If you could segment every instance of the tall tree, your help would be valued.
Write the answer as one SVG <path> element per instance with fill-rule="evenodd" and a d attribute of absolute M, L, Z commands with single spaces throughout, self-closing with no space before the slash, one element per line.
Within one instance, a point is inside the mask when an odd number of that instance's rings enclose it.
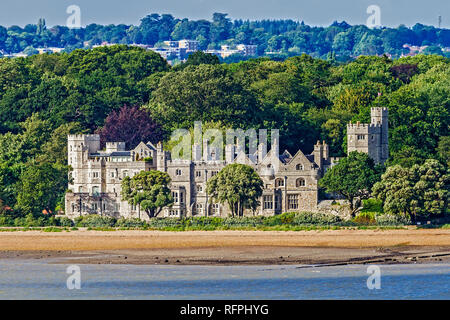
<path fill-rule="evenodd" d="M 263 182 L 253 168 L 247 165 L 239 164 L 229 164 L 216 175 L 209 180 L 207 184 L 207 192 L 214 199 L 220 203 L 224 204 L 228 204 L 233 216 L 242 216 L 245 208 L 248 208 L 254 211 L 259 204 L 259 198 L 261 197 L 263 189 Z"/>
<path fill-rule="evenodd" d="M 171 180 L 167 173 L 154 170 L 149 171 L 144 171 L 131 178 L 129 177 L 125 177 L 122 182 L 122 199 L 134 205 L 139 205 L 141 209 L 145 211 L 150 219 L 158 216 L 164 207 L 171 206 L 173 203 L 173 199 L 169 187 Z"/>
<path fill-rule="evenodd" d="M 40 214 L 44 209 L 48 212 L 54 212 L 56 207 L 61 201 L 67 186 L 67 173 L 63 171 L 59 170 L 49 163 L 29 164 L 20 176 L 20 180 L 18 184 L 18 194 L 16 207 L 25 213 L 32 213 L 36 215 Z"/>
<path fill-rule="evenodd" d="M 182 127 L 186 128 L 192 126 L 194 121 L 221 121 L 234 127 L 249 126 L 255 123 L 256 119 L 261 118 L 257 103 L 252 93 L 247 90 L 242 82 L 234 78 L 232 73 L 221 65 L 207 65 L 203 64 L 198 66 L 189 66 L 178 72 L 170 72 L 161 78 L 158 89 L 153 92 L 148 108 L 152 116 L 156 120 L 167 130 L 171 130 Z"/>
<path fill-rule="evenodd" d="M 347 157 L 341 159 L 337 164 L 327 171 L 323 178 L 319 181 L 319 185 L 325 188 L 328 193 L 337 193 L 348 200 L 352 216 L 354 217 L 360 207 L 362 199 L 367 199 L 370 197 L 373 185 L 379 180 L 381 172 L 381 168 L 376 166 L 375 165 L 373 160 L 365 153 L 355 152 L 350 153 Z"/>
<path fill-rule="evenodd" d="M 381 181 L 376 183 L 373 187 L 373 194 L 379 199 L 383 201 L 384 211 L 388 213 L 408 215 L 415 221 L 419 217 L 425 217 L 444 214 L 447 212 L 448 204 L 450 193 L 450 176 L 448 170 L 440 163 L 436 160 L 430 159 L 421 165 L 415 165 L 410 168 L 402 167 L 398 165 L 390 167 L 387 170 L 381 177 Z"/>

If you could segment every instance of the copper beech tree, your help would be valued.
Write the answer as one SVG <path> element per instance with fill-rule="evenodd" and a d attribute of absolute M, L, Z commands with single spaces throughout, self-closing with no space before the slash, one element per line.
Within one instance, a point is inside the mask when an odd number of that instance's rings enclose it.
<path fill-rule="evenodd" d="M 105 120 L 105 125 L 96 132 L 100 134 L 101 144 L 104 148 L 106 142 L 125 142 L 128 149 L 129 148 L 133 148 L 138 145 L 141 141 L 146 143 L 149 142 L 156 143 L 162 140 L 164 135 L 161 126 L 152 119 L 147 111 L 136 106 L 133 107 L 123 106 L 120 110 L 111 112 Z"/>

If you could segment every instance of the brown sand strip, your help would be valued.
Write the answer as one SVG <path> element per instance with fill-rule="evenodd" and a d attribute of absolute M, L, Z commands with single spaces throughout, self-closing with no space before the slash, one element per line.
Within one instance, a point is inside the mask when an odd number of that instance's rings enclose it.
<path fill-rule="evenodd" d="M 411 229 L 409 230 L 338 230 L 316 231 L 283 232 L 269 231 L 201 231 L 179 232 L 147 231 L 114 231 L 110 232 L 94 231 L 76 231 L 56 233 L 47 233 L 38 231 L 16 232 L 0 232 L 0 251 L 17 250 L 58 250 L 75 251 L 98 250 L 135 249 L 215 247 L 252 246 L 309 247 L 367 248 L 401 246 L 450 246 L 450 229 Z"/>
<path fill-rule="evenodd" d="M 0 258 L 37 259 L 58 258 L 56 262 L 66 263 L 119 264 L 182 264 L 186 265 L 285 264 L 305 264 L 338 265 L 358 263 L 410 263 L 450 261 L 450 230 L 341 230 L 285 232 L 233 231 L 160 232 L 156 231 L 123 231 L 107 232 L 82 230 L 73 232 L 49 233 L 31 231 L 23 232 L 0 232 Z"/>

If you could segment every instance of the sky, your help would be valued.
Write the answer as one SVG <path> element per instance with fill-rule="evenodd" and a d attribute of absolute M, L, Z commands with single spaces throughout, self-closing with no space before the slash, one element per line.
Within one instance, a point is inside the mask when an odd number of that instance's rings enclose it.
<path fill-rule="evenodd" d="M 71 5 L 78 5 L 81 10 L 81 24 L 84 26 L 91 23 L 106 24 L 139 24 L 140 19 L 150 13 L 169 13 L 177 18 L 204 19 L 210 20 L 214 12 L 228 13 L 231 19 L 292 19 L 305 22 L 310 25 L 325 26 L 329 25 L 334 21 L 346 21 L 351 24 L 365 24 L 369 16 L 366 9 L 371 5 L 379 5 L 381 12 L 381 25 L 385 26 L 396 27 L 401 24 L 409 26 L 419 23 L 437 26 L 438 22 L 438 16 L 442 15 L 442 27 L 450 28 L 450 0 L 444 0 L 0 0 L 0 25 L 7 26 L 16 25 L 23 26 L 29 23 L 36 24 L 39 18 L 45 18 L 48 26 L 59 25 L 65 25 L 69 16 L 66 12 L 67 7 Z"/>

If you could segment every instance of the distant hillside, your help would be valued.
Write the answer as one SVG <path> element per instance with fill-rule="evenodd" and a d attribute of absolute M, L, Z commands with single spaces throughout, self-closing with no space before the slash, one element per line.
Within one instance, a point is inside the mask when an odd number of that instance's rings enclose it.
<path fill-rule="evenodd" d="M 27 54 L 37 53 L 37 48 L 55 47 L 62 48 L 69 52 L 77 48 L 86 48 L 106 43 L 129 44 L 139 44 L 158 46 L 164 41 L 185 39 L 198 40 L 200 50 L 219 49 L 221 45 L 253 44 L 257 46 L 257 56 L 270 55 L 280 59 L 305 53 L 318 58 L 346 61 L 361 55 L 379 55 L 386 54 L 394 58 L 419 53 L 437 54 L 450 57 L 450 30 L 417 24 L 411 28 L 406 27 L 370 29 L 363 25 L 351 26 L 345 22 L 336 22 L 328 27 L 315 27 L 306 25 L 302 22 L 290 20 L 268 20 L 254 21 L 232 20 L 225 14 L 215 12 L 211 21 L 205 20 L 176 19 L 171 15 L 154 13 L 143 18 L 139 26 L 119 25 L 102 25 L 92 24 L 80 29 L 70 29 L 64 26 L 47 27 L 43 18 L 36 24 L 29 24 L 24 27 L 12 26 L 8 28 L 0 27 L 0 53 L 7 54 L 23 52 Z M 228 62 L 241 60 L 245 58 L 237 54 L 227 58 Z"/>

